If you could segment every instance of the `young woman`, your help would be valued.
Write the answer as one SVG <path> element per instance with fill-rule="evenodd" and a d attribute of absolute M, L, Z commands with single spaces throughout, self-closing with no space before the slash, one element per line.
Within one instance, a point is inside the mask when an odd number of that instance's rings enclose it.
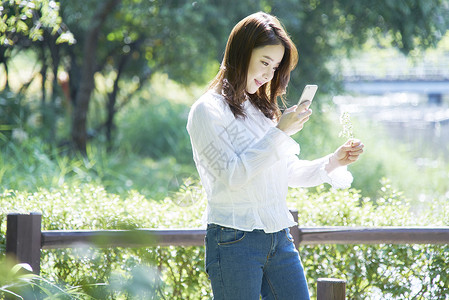
<path fill-rule="evenodd" d="M 245 18 L 234 27 L 229 37 L 220 71 L 212 82 L 208 91 L 193 104 L 189 115 L 187 128 L 190 135 L 195 163 L 207 195 L 206 271 L 211 281 L 214 299 L 247 300 L 258 300 L 260 295 L 265 299 L 310 299 L 303 268 L 288 229 L 295 224 L 286 204 L 288 187 L 312 187 L 326 182 L 337 188 L 350 186 L 353 178 L 345 166 L 355 161 L 363 151 L 363 144 L 359 141 L 349 141 L 327 156 L 313 161 L 298 160 L 299 146 L 290 136 L 302 129 L 312 112 L 309 108 L 310 102 L 293 106 L 281 113 L 276 100 L 285 93 L 291 72 L 296 65 L 298 58 L 297 50 L 279 21 L 273 16 L 263 13 L 256 13 Z"/>

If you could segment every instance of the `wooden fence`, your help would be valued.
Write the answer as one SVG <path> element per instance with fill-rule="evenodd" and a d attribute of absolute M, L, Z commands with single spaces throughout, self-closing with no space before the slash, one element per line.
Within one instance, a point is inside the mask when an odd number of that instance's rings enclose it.
<path fill-rule="evenodd" d="M 14 255 L 18 261 L 30 264 L 34 272 L 40 274 L 40 255 L 41 249 L 71 248 L 86 244 L 98 247 L 124 247 L 173 246 L 200 246 L 204 245 L 205 229 L 149 229 L 127 230 L 61 230 L 41 231 L 41 213 L 31 213 L 29 214 L 7 214 L 6 252 Z M 303 245 L 332 244 L 449 244 L 449 227 L 388 227 L 372 228 L 350 227 L 295 227 L 289 229 L 294 238 L 296 247 Z M 340 300 L 345 298 L 345 280 L 333 279 L 319 279 L 317 285 L 317 299 L 331 299 Z M 296 221 L 298 217 L 297 211 L 291 211 Z"/>

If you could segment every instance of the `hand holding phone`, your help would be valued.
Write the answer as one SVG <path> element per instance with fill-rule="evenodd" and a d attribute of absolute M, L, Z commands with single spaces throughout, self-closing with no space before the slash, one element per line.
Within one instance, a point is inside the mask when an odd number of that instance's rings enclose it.
<path fill-rule="evenodd" d="M 298 106 L 302 104 L 303 102 L 308 101 L 312 101 L 316 92 L 318 88 L 318 86 L 316 85 L 306 85 L 304 89 L 298 102 Z"/>
<path fill-rule="evenodd" d="M 312 112 L 310 109 L 306 108 L 301 111 L 297 111 L 297 107 L 301 105 L 304 101 L 312 101 L 317 90 L 317 85 L 306 85 L 299 100 L 297 105 L 289 108 L 283 113 L 276 127 L 283 131 L 289 135 L 293 135 L 302 129 L 304 124 L 309 118 Z"/>

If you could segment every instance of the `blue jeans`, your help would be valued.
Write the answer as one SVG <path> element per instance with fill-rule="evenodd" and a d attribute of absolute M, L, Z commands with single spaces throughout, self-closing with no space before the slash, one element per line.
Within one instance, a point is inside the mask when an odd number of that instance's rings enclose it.
<path fill-rule="evenodd" d="M 304 272 L 298 253 L 294 246 L 292 237 L 288 228 L 275 233 L 266 233 L 262 230 L 254 230 L 250 232 L 233 229 L 213 224 L 208 224 L 205 242 L 206 246 L 206 271 L 210 279 L 215 300 L 259 300 L 260 294 L 264 300 L 273 299 L 286 300 L 293 299 L 297 300 L 310 299 Z"/>

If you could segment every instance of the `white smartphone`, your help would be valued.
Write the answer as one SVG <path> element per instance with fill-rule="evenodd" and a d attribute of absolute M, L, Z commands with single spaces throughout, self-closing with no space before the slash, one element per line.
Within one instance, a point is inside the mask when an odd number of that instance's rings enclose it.
<path fill-rule="evenodd" d="M 316 92 L 318 88 L 318 86 L 316 85 L 306 85 L 304 89 L 298 102 L 298 105 L 300 105 L 305 101 L 310 100 L 308 101 L 312 101 Z"/>

